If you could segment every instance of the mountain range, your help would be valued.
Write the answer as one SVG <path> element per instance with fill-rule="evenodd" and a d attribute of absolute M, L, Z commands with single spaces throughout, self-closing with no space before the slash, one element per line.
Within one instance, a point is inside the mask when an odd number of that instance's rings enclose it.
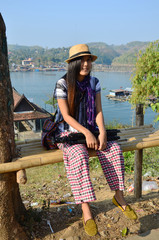
<path fill-rule="evenodd" d="M 101 42 L 97 42 L 87 43 L 92 53 L 98 56 L 98 58 L 96 61 L 97 64 L 116 65 L 134 65 L 136 61 L 139 50 L 140 50 L 144 52 L 146 48 L 149 44 L 151 42 L 146 42 L 134 41 L 126 44 L 118 45 L 109 45 L 105 43 Z M 47 65 L 55 63 L 62 63 L 68 58 L 69 52 L 69 48 L 64 47 L 60 48 L 49 48 L 51 49 L 41 47 L 39 46 L 30 46 L 12 45 L 8 44 L 9 61 L 10 63 L 21 64 L 21 61 L 25 59 L 32 58 L 37 65 Z"/>

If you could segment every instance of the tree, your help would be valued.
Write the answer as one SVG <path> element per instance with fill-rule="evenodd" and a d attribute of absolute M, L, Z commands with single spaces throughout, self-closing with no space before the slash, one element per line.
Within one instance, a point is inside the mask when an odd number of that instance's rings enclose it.
<path fill-rule="evenodd" d="M 13 126 L 13 101 L 12 90 L 9 73 L 8 60 L 7 45 L 6 40 L 6 36 L 5 31 L 6 33 L 5 25 L 2 17 L 0 13 L 0 164 L 10 162 L 15 155 L 14 127 Z M 22 202 L 19 190 L 19 186 L 16 182 L 16 173 L 7 173 L 5 174 L 0 174 L 0 240 L 26 240 L 27 237 L 22 228 L 18 222 L 25 211 L 25 208 Z"/>
<path fill-rule="evenodd" d="M 157 113 L 156 120 L 154 121 L 159 121 L 159 40 L 158 39 L 157 41 L 150 43 L 145 52 L 143 54 L 140 50 L 136 64 L 136 67 L 132 77 L 132 85 L 133 91 L 131 99 L 131 103 L 135 106 L 136 104 L 140 104 L 140 103 L 144 105 L 144 109 L 147 106 L 146 103 L 150 98 L 150 96 L 154 98 L 155 100 L 151 105 L 152 110 L 156 112 Z"/>

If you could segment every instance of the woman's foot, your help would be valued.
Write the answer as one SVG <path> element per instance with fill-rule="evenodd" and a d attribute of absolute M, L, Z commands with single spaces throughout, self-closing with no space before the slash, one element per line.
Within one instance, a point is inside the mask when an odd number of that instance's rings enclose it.
<path fill-rule="evenodd" d="M 128 218 L 134 220 L 136 220 L 138 218 L 135 212 L 126 202 L 124 198 L 123 193 L 122 191 L 117 190 L 116 193 L 113 198 L 112 201 L 114 204 L 115 205 L 122 210 L 123 214 Z"/>
<path fill-rule="evenodd" d="M 83 218 L 85 223 L 90 219 L 93 219 L 91 211 L 88 203 L 82 203 Z"/>
<path fill-rule="evenodd" d="M 90 236 L 95 236 L 97 234 L 98 230 L 97 231 L 97 226 L 93 218 L 92 217 L 92 216 L 89 205 L 88 203 L 83 203 L 82 206 L 83 215 L 82 216 L 83 225 L 86 233 Z"/>
<path fill-rule="evenodd" d="M 117 190 L 116 191 L 115 196 L 114 194 L 115 199 L 122 208 L 124 210 L 125 210 L 127 205 L 128 205 L 123 195 L 123 191 Z"/>

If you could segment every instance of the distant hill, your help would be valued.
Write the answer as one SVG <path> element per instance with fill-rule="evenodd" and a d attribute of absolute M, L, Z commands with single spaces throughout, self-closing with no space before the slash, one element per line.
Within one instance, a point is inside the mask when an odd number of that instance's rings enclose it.
<path fill-rule="evenodd" d="M 97 58 L 96 63 L 111 65 L 112 62 L 115 58 L 120 56 L 120 55 L 116 50 L 111 47 L 113 46 L 110 46 L 105 43 L 101 43 L 97 42 L 98 43 L 88 43 L 89 48 L 90 48 L 91 53 L 98 56 L 98 60 Z"/>
<path fill-rule="evenodd" d="M 121 45 L 111 45 L 114 50 L 118 52 L 118 53 L 122 55 L 123 54 L 129 51 L 134 51 L 134 49 L 139 50 L 141 50 L 145 48 L 145 46 L 146 46 L 151 42 L 144 42 L 136 41 L 132 41 L 134 42 L 130 42 L 124 45 L 123 44 Z"/>
<path fill-rule="evenodd" d="M 8 47 L 9 51 L 13 51 L 11 50 L 16 51 L 18 51 L 23 50 L 21 51 L 26 50 L 31 49 L 29 50 L 36 49 L 44 49 L 42 47 L 36 46 L 28 46 L 16 45 L 18 44 L 14 45 L 10 45 L 9 43 Z"/>
<path fill-rule="evenodd" d="M 127 43 L 126 45 L 112 46 L 116 52 L 117 51 L 120 55 L 120 56 L 113 59 L 112 64 L 135 64 L 139 50 L 144 51 L 150 42 L 143 42 L 135 41 L 133 42 Z"/>
<path fill-rule="evenodd" d="M 105 43 L 101 42 L 96 42 L 88 43 L 89 46 L 92 53 L 98 56 L 96 63 L 101 64 L 111 65 L 111 64 L 115 65 L 120 64 L 118 65 L 125 64 L 134 64 L 136 60 L 136 56 L 139 50 L 140 50 L 144 51 L 147 46 L 148 46 L 149 42 L 145 42 L 133 41 L 135 42 L 131 42 L 124 45 L 109 45 Z M 69 52 L 69 48 L 50 48 L 52 49 L 45 48 L 38 46 L 28 46 L 12 45 L 8 45 L 9 59 L 9 63 L 21 64 L 21 61 L 25 59 L 32 58 L 37 66 L 40 65 L 50 65 L 54 63 L 62 63 L 68 58 Z"/>

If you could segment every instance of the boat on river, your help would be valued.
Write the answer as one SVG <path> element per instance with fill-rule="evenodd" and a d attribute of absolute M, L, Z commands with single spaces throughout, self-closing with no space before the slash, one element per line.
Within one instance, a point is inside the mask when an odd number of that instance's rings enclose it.
<path fill-rule="evenodd" d="M 126 89 L 119 88 L 121 89 L 117 89 L 111 90 L 109 91 L 109 95 L 106 95 L 107 98 L 115 101 L 125 101 L 129 100 L 130 97 L 132 93 L 132 89 L 130 88 L 124 88 Z"/>

